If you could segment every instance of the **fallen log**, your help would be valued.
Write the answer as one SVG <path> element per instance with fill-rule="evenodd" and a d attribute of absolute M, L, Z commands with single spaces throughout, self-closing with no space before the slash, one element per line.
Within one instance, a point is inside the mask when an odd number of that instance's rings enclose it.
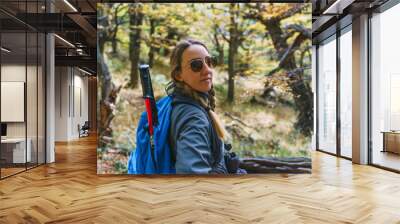
<path fill-rule="evenodd" d="M 311 163 L 311 159 L 306 157 L 284 157 L 280 158 L 276 157 L 264 157 L 262 158 L 249 158 L 241 159 L 239 167 L 246 170 L 248 174 L 249 173 L 311 173 L 311 169 L 312 167 Z"/>
<path fill-rule="evenodd" d="M 286 166 L 294 168 L 296 167 L 301 168 L 301 167 L 305 168 L 309 168 L 311 167 L 311 163 L 307 162 L 293 162 L 287 163 L 289 162 L 273 161 L 261 159 L 250 159 L 245 161 L 248 163 L 254 163 L 259 164 L 264 166 L 277 167 Z"/>

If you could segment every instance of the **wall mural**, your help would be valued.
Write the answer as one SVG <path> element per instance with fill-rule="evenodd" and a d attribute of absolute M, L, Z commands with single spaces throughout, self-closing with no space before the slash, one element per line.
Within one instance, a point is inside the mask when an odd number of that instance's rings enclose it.
<path fill-rule="evenodd" d="M 98 97 L 99 101 L 97 167 L 98 174 L 235 174 L 268 173 L 311 173 L 310 147 L 313 124 L 313 95 L 311 87 L 311 3 L 238 3 L 198 4 L 194 3 L 164 4 L 140 3 L 106 3 L 98 5 L 98 60 L 99 82 Z"/>

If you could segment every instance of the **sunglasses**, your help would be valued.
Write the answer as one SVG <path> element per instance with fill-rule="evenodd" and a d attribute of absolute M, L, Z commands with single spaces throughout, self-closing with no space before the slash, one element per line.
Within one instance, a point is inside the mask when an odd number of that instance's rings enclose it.
<path fill-rule="evenodd" d="M 208 64 L 206 65 L 210 68 L 214 68 L 216 66 L 216 62 L 215 58 L 208 56 L 207 55 L 204 59 L 204 60 L 201 58 L 192 59 L 190 62 L 190 66 L 192 71 L 195 72 L 200 72 L 202 69 L 204 64 Z"/>

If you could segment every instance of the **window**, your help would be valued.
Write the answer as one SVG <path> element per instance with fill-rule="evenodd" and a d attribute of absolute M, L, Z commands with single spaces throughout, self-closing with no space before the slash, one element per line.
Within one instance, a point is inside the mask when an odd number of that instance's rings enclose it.
<path fill-rule="evenodd" d="M 385 146 L 393 143 L 394 148 L 400 149 L 400 133 L 392 133 L 392 131 L 400 131 L 400 105 L 399 101 L 400 91 L 400 72 L 399 59 L 400 46 L 398 43 L 398 39 L 400 32 L 397 28 L 400 20 L 400 6 L 399 4 L 379 14 L 374 14 L 371 20 L 371 100 L 371 117 L 372 163 L 376 165 L 382 166 L 393 169 L 400 170 L 400 158 L 399 154 L 394 153 Z"/>
<path fill-rule="evenodd" d="M 15 10 L 15 13 L 6 14 L 3 10 L 0 14 L 0 80 L 1 84 L 0 87 L 2 98 L 6 97 L 10 101 L 7 103 L 3 101 L 0 105 L 1 114 L 5 115 L 0 120 L 2 125 L 7 127 L 0 145 L 0 179 L 9 176 L 37 166 L 45 162 L 45 72 L 44 68 L 46 55 L 45 50 L 45 34 L 17 19 L 13 14 L 17 14 L 21 16 L 43 12 L 44 1 L 37 1 L 31 2 L 14 0 L 16 1 L 0 1 L 0 7 Z"/>
<path fill-rule="evenodd" d="M 341 137 L 340 144 L 341 142 L 340 148 L 341 156 L 352 158 L 352 38 L 351 25 L 342 30 L 340 38 L 340 133 Z"/>
<path fill-rule="evenodd" d="M 319 60 L 318 69 L 318 133 L 318 149 L 332 153 L 336 153 L 336 83 L 336 36 L 334 35 L 326 41 L 318 46 L 318 62 Z"/>

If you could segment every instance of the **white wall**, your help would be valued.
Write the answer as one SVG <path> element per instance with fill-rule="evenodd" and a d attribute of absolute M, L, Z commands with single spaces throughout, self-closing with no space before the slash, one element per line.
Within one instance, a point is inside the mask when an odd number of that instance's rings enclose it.
<path fill-rule="evenodd" d="M 68 67 L 56 67 L 55 70 L 55 141 L 68 141 L 68 102 L 69 98 L 68 93 L 69 84 Z"/>
<path fill-rule="evenodd" d="M 55 141 L 67 141 L 79 138 L 78 128 L 78 124 L 82 126 L 88 119 L 88 78 L 84 76 L 84 73 L 80 72 L 78 69 L 70 67 L 56 67 L 56 75 L 55 108 L 55 122 L 56 124 Z"/>
<path fill-rule="evenodd" d="M 73 84 L 74 88 L 74 93 L 73 91 L 74 96 L 72 96 L 74 100 L 74 106 L 72 116 L 73 116 L 72 123 L 72 130 L 71 134 L 74 136 L 78 136 L 79 133 L 77 128 L 78 124 L 83 125 L 85 121 L 88 121 L 88 78 L 83 76 L 82 77 L 83 73 L 79 72 L 81 71 L 75 69 L 74 72 L 74 80 Z"/>
<path fill-rule="evenodd" d="M 2 71 L 1 72 L 2 77 L 2 81 L 25 81 L 25 73 L 26 75 L 25 68 L 26 70 L 25 65 L 11 64 L 3 64 L 1 67 Z"/>

